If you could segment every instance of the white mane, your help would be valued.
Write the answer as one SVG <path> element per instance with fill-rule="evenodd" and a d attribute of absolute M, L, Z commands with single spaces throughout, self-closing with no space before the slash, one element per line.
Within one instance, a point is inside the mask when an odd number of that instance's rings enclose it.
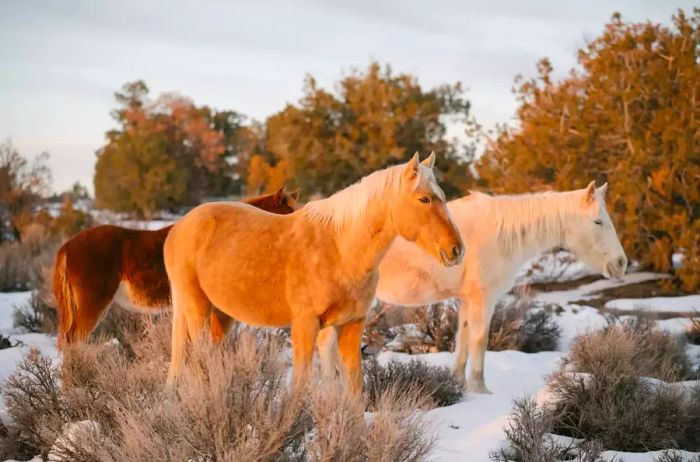
<path fill-rule="evenodd" d="M 485 203 L 487 210 L 485 217 L 496 232 L 497 241 L 507 255 L 512 255 L 521 251 L 526 243 L 534 241 L 542 243 L 557 243 L 562 241 L 564 225 L 574 215 L 581 212 L 582 191 L 568 191 L 566 192 L 551 192 L 517 195 L 490 196 L 479 193 L 474 194 Z"/>
<path fill-rule="evenodd" d="M 319 223 L 333 224 L 339 230 L 348 224 L 356 222 L 364 213 L 369 202 L 389 190 L 394 193 L 398 192 L 402 172 L 405 165 L 402 164 L 374 172 L 348 187 L 327 198 L 309 202 L 302 209 L 303 213 L 313 221 Z"/>

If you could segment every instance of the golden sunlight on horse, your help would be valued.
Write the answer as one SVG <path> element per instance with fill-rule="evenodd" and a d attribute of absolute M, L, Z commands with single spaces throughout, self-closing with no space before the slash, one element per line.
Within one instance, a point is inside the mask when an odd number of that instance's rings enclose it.
<path fill-rule="evenodd" d="M 375 172 L 329 198 L 311 202 L 290 215 L 274 215 L 239 203 L 209 203 L 197 207 L 176 223 L 166 239 L 164 251 L 165 264 L 172 288 L 173 315 L 172 358 L 168 380 L 169 387 L 173 385 L 183 366 L 187 338 L 193 339 L 205 332 L 205 325 L 214 307 L 228 316 L 252 325 L 274 327 L 291 326 L 295 385 L 307 383 L 317 335 L 321 328 L 333 327 L 337 333 L 339 353 L 343 366 L 343 375 L 355 391 L 361 390 L 360 342 L 366 316 L 377 285 L 379 263 L 397 236 L 413 242 L 444 266 L 455 266 L 463 260 L 464 248 L 460 235 L 451 219 L 442 190 L 438 186 L 433 172 L 434 154 L 420 163 L 417 152 L 409 162 Z"/>

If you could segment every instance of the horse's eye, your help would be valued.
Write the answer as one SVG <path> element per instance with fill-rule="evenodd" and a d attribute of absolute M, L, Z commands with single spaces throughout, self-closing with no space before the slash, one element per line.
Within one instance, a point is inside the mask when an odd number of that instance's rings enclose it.
<path fill-rule="evenodd" d="M 601 221 L 603 220 L 598 219 L 594 220 L 594 222 L 596 225 L 602 226 L 603 222 Z"/>
<path fill-rule="evenodd" d="M 421 203 L 428 204 L 432 201 L 431 200 L 430 198 L 426 196 L 423 196 L 419 198 L 419 200 Z"/>

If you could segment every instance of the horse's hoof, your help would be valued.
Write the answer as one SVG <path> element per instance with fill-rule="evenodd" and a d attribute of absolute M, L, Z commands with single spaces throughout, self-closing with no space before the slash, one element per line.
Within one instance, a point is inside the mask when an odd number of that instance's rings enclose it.
<path fill-rule="evenodd" d="M 476 382 L 469 382 L 468 387 L 469 391 L 473 393 L 482 394 L 493 394 L 485 385 L 483 381 L 478 381 Z"/>
<path fill-rule="evenodd" d="M 466 388 L 466 382 L 464 372 L 458 372 L 452 371 L 452 376 L 455 382 L 461 386 L 461 387 Z"/>

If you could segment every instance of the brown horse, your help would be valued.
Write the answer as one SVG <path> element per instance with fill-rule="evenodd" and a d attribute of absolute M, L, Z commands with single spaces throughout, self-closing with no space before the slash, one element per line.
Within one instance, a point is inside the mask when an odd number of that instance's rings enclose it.
<path fill-rule="evenodd" d="M 337 330 L 339 351 L 343 364 L 343 376 L 355 392 L 361 390 L 360 342 L 365 320 L 378 280 L 378 265 L 394 239 L 399 236 L 414 242 L 446 266 L 461 263 L 464 251 L 462 240 L 451 218 L 433 172 L 434 154 L 420 164 L 417 153 L 408 163 L 376 172 L 329 198 L 311 202 L 290 215 L 273 215 L 239 203 L 208 203 L 195 208 L 174 225 L 165 242 L 164 251 L 165 264 L 172 289 L 173 316 L 172 357 L 168 379 L 169 388 L 174 385 L 183 364 L 187 338 L 193 339 L 202 334 L 214 307 L 228 316 L 252 325 L 274 327 L 291 326 L 295 385 L 306 383 L 319 329 L 333 326 Z"/>
<path fill-rule="evenodd" d="M 155 231 L 137 230 L 109 225 L 102 225 L 83 231 L 65 243 L 58 251 L 53 274 L 53 290 L 57 304 L 58 318 L 58 346 L 84 340 L 90 335 L 113 301 L 125 308 L 151 312 L 170 307 L 170 287 L 163 261 L 163 245 L 173 225 Z M 281 189 L 275 193 L 248 199 L 244 203 L 277 214 L 293 213 L 298 193 L 286 193 Z M 216 340 L 223 336 L 231 320 L 214 312 L 211 322 L 212 334 Z"/>

